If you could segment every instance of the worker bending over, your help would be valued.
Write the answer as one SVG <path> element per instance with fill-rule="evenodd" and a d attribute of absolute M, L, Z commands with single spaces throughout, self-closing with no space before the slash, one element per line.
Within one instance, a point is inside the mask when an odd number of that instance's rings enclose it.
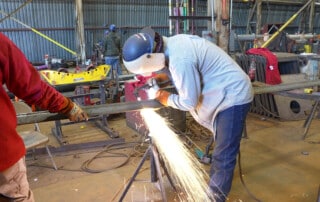
<path fill-rule="evenodd" d="M 155 77 L 159 83 L 165 80 L 170 79 L 175 87 L 177 92 L 176 94 L 161 89 L 156 92 L 156 99 L 164 105 L 185 111 L 189 111 L 196 121 L 213 132 L 215 143 L 212 159 L 209 185 L 215 200 L 219 202 L 225 201 L 231 189 L 232 182 L 235 165 L 246 117 L 253 99 L 253 92 L 251 83 L 249 77 L 233 59 L 225 52 L 217 46 L 209 41 L 194 35 L 181 34 L 170 37 L 161 36 L 148 26 L 137 34 L 130 36 L 123 45 L 123 61 L 126 68 L 131 72 L 137 74 L 145 74 L 166 69 L 168 73 L 162 73 Z"/>

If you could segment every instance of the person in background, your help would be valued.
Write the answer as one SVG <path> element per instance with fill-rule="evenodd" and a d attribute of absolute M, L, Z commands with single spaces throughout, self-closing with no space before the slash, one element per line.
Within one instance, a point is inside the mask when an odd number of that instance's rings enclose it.
<path fill-rule="evenodd" d="M 2 116 L 0 116 L 0 201 L 15 201 L 31 202 L 35 200 L 28 184 L 27 177 L 25 159 L 26 150 L 22 139 L 18 134 L 16 130 L 17 124 L 17 119 L 15 110 L 8 94 L 4 86 L 17 97 L 23 100 L 30 105 L 35 105 L 45 110 L 55 113 L 60 113 L 66 115 L 70 121 L 79 121 L 88 120 L 87 114 L 76 104 L 66 97 L 65 97 L 48 84 L 41 80 L 40 75 L 15 44 L 8 38 L 4 34 L 0 33 L 0 80 L 1 84 L 0 91 L 0 103 Z"/>
<path fill-rule="evenodd" d="M 166 37 L 162 36 L 149 27 L 145 27 L 140 33 L 130 36 L 125 42 L 123 48 L 123 61 L 126 68 L 131 72 L 137 74 L 150 74 L 154 72 L 159 73 L 153 78 L 160 83 L 170 80 L 178 93 L 171 93 L 162 89 L 156 90 L 155 99 L 165 106 L 171 107 L 185 111 L 189 111 L 195 120 L 200 124 L 213 132 L 215 144 L 211 160 L 210 179 L 209 186 L 215 201 L 225 201 L 231 189 L 234 170 L 236 163 L 236 158 L 239 151 L 241 139 L 246 117 L 253 99 L 253 90 L 249 77 L 231 57 L 219 47 L 205 39 L 194 35 L 179 34 L 171 37 Z M 167 74 L 162 71 L 167 69 Z"/>
<path fill-rule="evenodd" d="M 104 53 L 105 61 L 106 64 L 111 66 L 111 74 L 113 79 L 114 77 L 114 75 L 112 74 L 116 73 L 118 75 L 122 75 L 122 70 L 120 64 L 120 58 L 121 48 L 120 35 L 116 32 L 117 30 L 116 25 L 112 24 L 109 27 L 109 31 L 106 35 L 104 47 L 105 49 Z M 108 75 L 109 77 L 110 75 L 110 71 Z"/>

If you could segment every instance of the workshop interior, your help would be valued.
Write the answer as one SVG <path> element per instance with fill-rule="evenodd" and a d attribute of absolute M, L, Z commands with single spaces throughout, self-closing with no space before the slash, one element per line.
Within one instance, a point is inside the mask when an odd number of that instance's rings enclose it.
<path fill-rule="evenodd" d="M 88 121 L 71 122 L 63 115 L 46 111 L 34 105 L 30 106 L 7 89 L 8 95 L 14 104 L 17 115 L 17 130 L 25 142 L 27 150 L 26 160 L 28 180 L 36 201 L 58 202 L 63 201 L 95 202 L 116 201 L 211 201 L 200 197 L 205 188 L 196 190 L 189 186 L 197 183 L 190 177 L 181 183 L 180 174 L 201 175 L 201 180 L 209 183 L 211 157 L 215 144 L 214 134 L 196 122 L 189 112 L 164 106 L 147 93 L 155 86 L 150 80 L 157 72 L 147 75 L 135 74 L 127 70 L 123 62 L 122 47 L 127 39 L 148 26 L 161 35 L 169 37 L 181 34 L 197 35 L 217 45 L 229 55 L 250 78 L 254 94 L 245 123 L 231 189 L 226 201 L 235 202 L 246 202 L 257 201 L 320 202 L 320 134 L 319 130 L 320 72 L 320 0 L 314 0 L 170 0 L 62 0 L 7 0 L 0 2 L 0 31 L 15 43 L 38 72 L 43 80 L 76 103 L 89 115 Z M 121 73 L 106 63 L 105 39 L 110 32 L 111 25 L 115 26 L 120 38 L 119 66 Z M 163 134 L 164 148 L 160 148 L 160 142 L 154 141 L 150 133 L 151 125 Z M 22 135 L 25 130 L 31 130 L 42 136 Z M 144 116 L 145 108 L 154 111 L 156 116 Z M 177 92 L 172 84 L 165 89 L 173 93 Z M 193 170 L 202 170 L 205 174 L 193 174 Z M 179 158 L 178 153 L 187 154 Z M 172 140 L 178 143 L 171 146 Z"/>

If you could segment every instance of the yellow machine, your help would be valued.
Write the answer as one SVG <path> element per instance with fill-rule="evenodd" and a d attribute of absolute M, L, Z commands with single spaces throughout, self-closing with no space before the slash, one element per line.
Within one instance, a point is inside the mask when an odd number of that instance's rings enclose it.
<path fill-rule="evenodd" d="M 39 71 L 39 72 L 44 79 L 50 84 L 55 86 L 60 85 L 73 84 L 80 83 L 97 81 L 104 80 L 109 72 L 111 67 L 108 65 L 103 64 L 105 65 L 100 65 L 91 70 L 81 72 L 77 73 L 71 73 L 61 72 L 53 70 L 43 70 Z"/>

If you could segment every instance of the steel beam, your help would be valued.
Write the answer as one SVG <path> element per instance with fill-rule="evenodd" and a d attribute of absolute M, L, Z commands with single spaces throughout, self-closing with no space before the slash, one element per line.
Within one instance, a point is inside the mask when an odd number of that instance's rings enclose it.
<path fill-rule="evenodd" d="M 309 87 L 318 86 L 320 85 L 320 80 L 315 80 L 311 81 L 305 81 L 301 82 L 287 83 L 276 85 L 268 85 L 264 86 L 254 87 L 254 94 L 274 93 L 277 92 L 292 90 L 301 88 L 305 88 Z"/>
<path fill-rule="evenodd" d="M 257 38 L 261 39 L 265 36 L 262 34 L 242 34 L 240 35 L 235 35 L 235 38 L 240 41 L 252 41 Z M 314 34 L 309 33 L 307 34 L 286 34 L 287 37 L 294 40 L 305 39 L 311 39 L 317 36 Z"/>
<path fill-rule="evenodd" d="M 124 102 L 120 103 L 104 104 L 99 105 L 83 106 L 83 110 L 87 112 L 89 116 L 106 115 L 110 114 L 114 114 L 140 110 L 144 108 L 159 108 L 163 107 L 158 101 L 154 100 L 145 100 L 147 101 Z M 316 80 L 312 81 L 307 81 L 291 83 L 275 85 L 268 85 L 256 87 L 254 85 L 254 94 L 259 94 L 272 93 L 291 90 L 316 86 L 320 86 L 320 80 Z M 56 113 L 51 113 L 47 111 L 39 111 L 41 112 L 26 113 L 17 115 L 17 121 L 18 125 L 43 122 L 64 119 L 68 118 L 63 115 Z"/>
<path fill-rule="evenodd" d="M 112 114 L 122 113 L 124 112 L 140 110 L 144 108 L 161 108 L 162 106 L 158 101 L 154 100 L 147 100 L 145 101 L 128 102 L 118 103 L 106 104 L 86 106 L 83 106 L 82 109 L 87 112 L 89 116 L 105 115 Z M 42 111 L 38 112 L 18 114 L 17 115 L 17 121 L 18 125 L 43 122 L 56 120 L 67 119 L 67 117 L 63 115 L 56 113 L 51 113 L 47 111 Z"/>

